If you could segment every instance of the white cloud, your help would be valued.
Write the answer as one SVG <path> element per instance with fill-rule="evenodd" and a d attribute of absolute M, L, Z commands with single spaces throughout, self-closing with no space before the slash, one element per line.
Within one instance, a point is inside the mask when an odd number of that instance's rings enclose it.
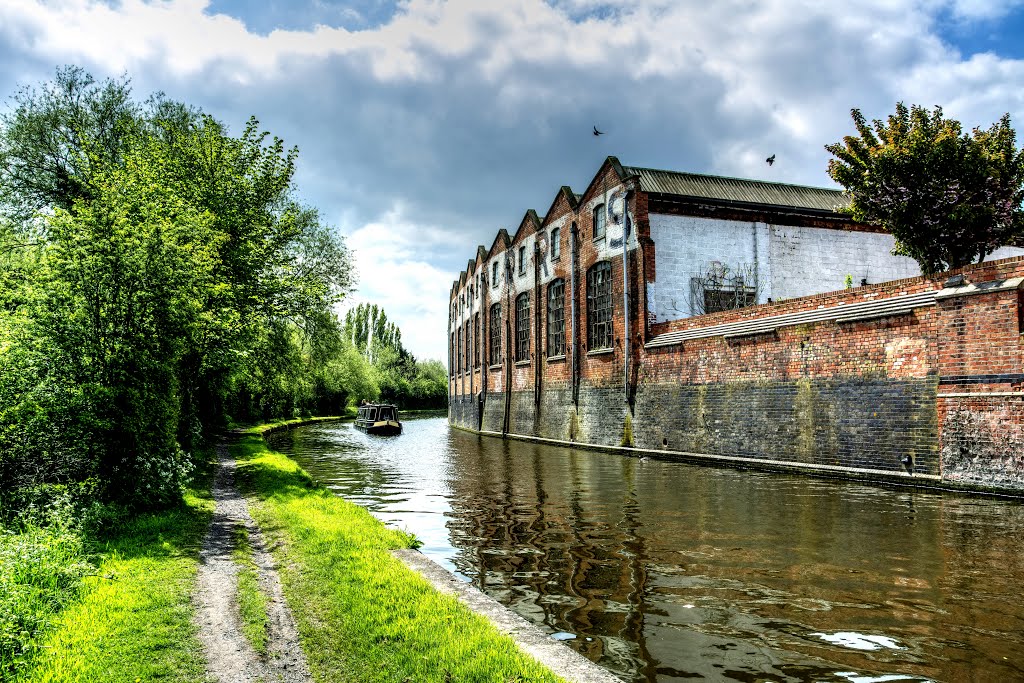
<path fill-rule="evenodd" d="M 447 290 L 457 273 L 434 266 L 437 254 L 459 252 L 464 249 L 464 237 L 435 226 L 418 225 L 410 221 L 401 205 L 396 205 L 372 222 L 345 231 L 348 245 L 355 254 L 359 272 L 359 288 L 346 304 L 345 309 L 364 302 L 374 303 L 383 308 L 391 321 L 395 322 L 402 331 L 404 344 L 420 359 L 438 359 L 444 361 L 446 357 Z"/>
<path fill-rule="evenodd" d="M 788 0 L 682 3 L 665 0 L 559 1 L 408 0 L 384 24 L 359 31 L 321 25 L 307 31 L 251 32 L 241 19 L 212 14 L 205 0 L 140 1 L 62 0 L 48 3 L 8 0 L 0 3 L 0 92 L 12 92 L 16 81 L 34 80 L 60 63 L 79 63 L 101 76 L 129 73 L 142 96 L 155 89 L 189 101 L 237 127 L 254 112 L 267 128 L 301 149 L 298 183 L 305 199 L 340 219 L 358 256 L 362 282 L 358 296 L 382 305 L 401 326 L 412 351 L 421 357 L 443 357 L 448 289 L 480 242 L 489 247 L 499 226 L 514 226 L 529 206 L 544 212 L 562 183 L 581 189 L 609 153 L 626 163 L 820 185 L 827 184 L 825 145 L 852 131 L 848 110 L 858 106 L 869 118 L 887 115 L 897 100 L 944 107 L 967 126 L 988 125 L 1008 110 L 1020 120 L 1024 94 L 1024 62 L 987 54 L 966 59 L 936 31 L 943 20 L 992 22 L 1022 3 L 1009 0 L 870 0 L 852 4 Z M 609 134 L 596 139 L 588 133 L 595 123 Z M 774 152 L 778 161 L 769 169 L 763 159 Z"/>

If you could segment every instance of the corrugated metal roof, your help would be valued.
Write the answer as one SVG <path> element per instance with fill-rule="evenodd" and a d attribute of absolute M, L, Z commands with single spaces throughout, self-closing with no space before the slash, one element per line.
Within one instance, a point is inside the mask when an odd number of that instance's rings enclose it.
<path fill-rule="evenodd" d="M 763 181 L 633 167 L 623 167 L 626 174 L 639 176 L 640 188 L 647 192 L 724 201 L 818 210 L 830 212 L 849 203 L 841 191 L 825 188 L 810 187 Z"/>

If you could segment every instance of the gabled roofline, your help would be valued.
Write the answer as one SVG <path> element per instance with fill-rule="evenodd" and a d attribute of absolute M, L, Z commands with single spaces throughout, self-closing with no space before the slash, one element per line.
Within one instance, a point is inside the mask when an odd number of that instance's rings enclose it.
<path fill-rule="evenodd" d="M 586 197 L 590 194 L 591 190 L 595 185 L 598 179 L 604 176 L 607 167 L 611 167 L 619 178 L 620 182 L 624 182 L 632 177 L 636 174 L 628 174 L 617 158 L 614 156 L 608 156 L 605 160 L 584 191 L 579 197 L 576 208 L 583 203 Z"/>
<path fill-rule="evenodd" d="M 578 206 L 578 201 L 577 196 L 570 186 L 566 185 L 562 185 L 556 194 L 542 222 L 542 227 L 547 224 L 548 218 L 555 219 L 554 212 L 560 198 L 564 197 L 572 212 L 575 212 Z"/>
<path fill-rule="evenodd" d="M 488 259 L 488 252 L 483 245 L 478 245 L 476 253 L 476 262 L 480 263 Z"/>
<path fill-rule="evenodd" d="M 500 228 L 497 233 L 491 247 L 487 253 L 489 259 L 494 255 L 499 244 L 501 241 L 502 246 L 507 250 L 511 243 L 509 236 L 505 228 Z"/>
<path fill-rule="evenodd" d="M 520 235 L 525 227 L 532 225 L 534 232 L 541 230 L 541 225 L 542 221 L 538 216 L 534 209 L 528 209 L 525 214 L 512 238 L 511 243 L 514 244 L 519 240 Z"/>

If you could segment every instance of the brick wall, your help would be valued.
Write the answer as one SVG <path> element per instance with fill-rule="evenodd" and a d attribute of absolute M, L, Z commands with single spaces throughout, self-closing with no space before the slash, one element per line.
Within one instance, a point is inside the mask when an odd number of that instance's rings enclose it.
<path fill-rule="evenodd" d="M 849 474 L 871 472 L 892 478 L 1024 492 L 1024 348 L 1021 343 L 1023 294 L 1012 278 L 1024 277 L 1024 256 L 993 261 L 928 278 L 913 277 L 666 322 L 650 320 L 647 288 L 666 265 L 654 257 L 660 246 L 653 241 L 645 194 L 635 194 L 630 207 L 636 232 L 628 245 L 629 317 L 624 316 L 622 251 L 593 236 L 592 208 L 625 187 L 608 167 L 581 197 L 563 191 L 543 220 L 529 214 L 514 236 L 481 255 L 453 290 L 452 331 L 465 330 L 490 303 L 502 302 L 501 363 L 452 373 L 450 420 L 463 428 L 609 447 L 630 446 L 667 457 L 723 456 L 754 464 Z M 876 301 L 931 292 L 940 294 L 934 302 L 880 318 L 840 322 L 830 319 L 737 338 L 706 336 L 663 347 L 644 347 L 655 335 Z M 586 270 L 603 259 L 611 263 L 612 341 L 610 349 L 588 349 Z M 565 281 L 566 355 L 548 359 L 545 306 L 548 286 L 557 278 Z M 530 297 L 529 357 L 516 362 L 511 342 L 515 296 L 524 293 Z M 471 273 L 490 273 L 493 261 L 504 264 L 506 250 L 517 259 L 513 276 L 481 287 Z M 561 257 L 552 260 L 549 249 L 534 252 L 533 243 L 544 244 L 558 227 Z M 518 273 L 518 246 L 529 245 L 526 273 Z M 968 285 L 945 288 L 946 279 L 957 272 L 966 276 Z M 578 253 L 574 259 L 569 241 L 573 224 L 578 230 Z M 573 298 L 578 311 L 575 345 L 570 321 Z M 467 290 L 476 282 L 480 303 Z M 629 384 L 624 373 L 628 346 Z"/>

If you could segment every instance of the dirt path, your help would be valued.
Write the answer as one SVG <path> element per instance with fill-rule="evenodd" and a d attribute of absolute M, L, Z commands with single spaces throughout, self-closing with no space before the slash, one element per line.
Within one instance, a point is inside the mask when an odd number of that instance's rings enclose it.
<path fill-rule="evenodd" d="M 290 611 L 285 600 L 274 562 L 266 549 L 259 529 L 250 515 L 246 501 L 234 485 L 235 463 L 229 454 L 227 445 L 222 442 L 217 446 L 218 468 L 213 488 L 215 512 L 201 551 L 195 598 L 199 634 L 208 662 L 208 674 L 219 683 L 308 683 L 312 680 Z M 266 597 L 269 622 L 268 657 L 262 657 L 253 649 L 241 630 L 237 598 L 238 565 L 233 561 L 234 537 L 233 530 L 241 525 L 246 527 L 259 575 L 259 584 Z"/>

